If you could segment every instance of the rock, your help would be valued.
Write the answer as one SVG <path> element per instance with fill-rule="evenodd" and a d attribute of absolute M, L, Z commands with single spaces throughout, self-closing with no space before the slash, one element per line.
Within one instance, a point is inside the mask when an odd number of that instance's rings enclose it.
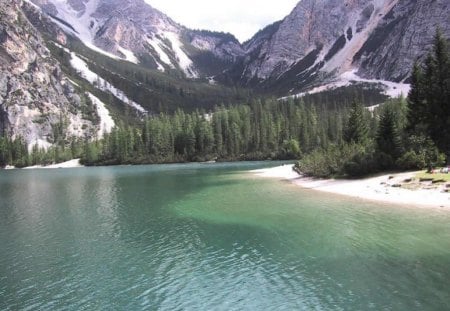
<path fill-rule="evenodd" d="M 80 119 L 77 108 L 81 99 L 74 89 L 68 89 L 64 92 L 64 76 L 56 60 L 50 57 L 50 52 L 46 47 L 43 39 L 34 27 L 29 23 L 22 10 L 23 1 L 15 0 L 0 0 L 0 27 L 3 31 L 0 47 L 1 58 L 9 61 L 0 63 L 0 117 L 1 129 L 14 137 L 22 137 L 30 146 L 38 142 L 44 147 L 52 142 L 54 125 L 61 121 L 62 116 L 70 129 L 73 124 L 85 124 L 87 131 L 97 128 L 89 121 Z M 66 131 L 67 137 L 76 136 L 84 136 L 84 132 L 78 133 Z"/>
<path fill-rule="evenodd" d="M 420 178 L 419 181 L 422 182 L 431 182 L 435 179 L 431 178 Z"/>
<path fill-rule="evenodd" d="M 439 26 L 446 37 L 450 37 L 450 6 L 447 0 L 415 0 L 356 0 L 352 1 L 330 0 L 302 0 L 286 18 L 275 27 L 256 35 L 245 47 L 247 54 L 244 62 L 240 67 L 243 83 L 254 81 L 266 88 L 271 85 L 271 81 L 276 81 L 276 86 L 287 82 L 294 91 L 325 83 L 324 79 L 329 80 L 351 70 L 356 70 L 358 75 L 365 78 L 395 81 L 403 81 L 409 77 L 413 62 L 418 58 L 421 62 L 431 49 L 435 29 Z"/>
<path fill-rule="evenodd" d="M 432 184 L 443 183 L 445 183 L 445 180 L 443 179 L 434 179 L 433 181 L 432 179 Z"/>
<path fill-rule="evenodd" d="M 146 65 L 164 71 L 171 69 L 178 69 L 182 71 L 189 77 L 194 78 L 199 75 L 208 76 L 215 75 L 229 67 L 240 57 L 244 55 L 244 49 L 233 35 L 207 31 L 192 30 L 180 25 L 161 12 L 155 9 L 143 0 L 71 0 L 57 6 L 51 5 L 55 0 L 31 0 L 50 15 L 61 19 L 65 16 L 68 27 L 73 29 L 73 34 L 78 35 L 86 43 L 92 44 L 109 53 L 133 62 L 139 61 L 140 55 L 145 55 Z M 59 31 L 55 36 L 60 43 L 65 44 L 66 40 Z M 73 12 L 72 16 L 62 15 L 57 8 L 65 7 L 66 12 Z"/>

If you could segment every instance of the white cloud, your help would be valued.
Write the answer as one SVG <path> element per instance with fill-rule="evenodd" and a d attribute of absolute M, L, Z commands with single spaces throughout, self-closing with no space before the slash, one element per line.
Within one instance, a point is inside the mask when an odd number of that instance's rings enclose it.
<path fill-rule="evenodd" d="M 166 14 L 177 22 L 193 29 L 202 29 L 227 32 L 234 34 L 241 41 L 245 41 L 254 35 L 257 31 L 274 22 L 283 18 L 291 12 L 299 0 L 227 0 L 223 1 L 201 0 L 144 0 L 149 4 Z"/>

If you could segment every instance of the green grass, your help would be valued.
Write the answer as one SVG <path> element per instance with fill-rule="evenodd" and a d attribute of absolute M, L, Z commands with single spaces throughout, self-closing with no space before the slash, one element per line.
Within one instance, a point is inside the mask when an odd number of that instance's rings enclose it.
<path fill-rule="evenodd" d="M 434 180 L 443 180 L 446 182 L 450 182 L 450 174 L 444 174 L 438 173 L 434 174 L 430 174 L 425 171 L 422 171 L 415 176 L 416 179 L 425 178 L 431 178 Z"/>

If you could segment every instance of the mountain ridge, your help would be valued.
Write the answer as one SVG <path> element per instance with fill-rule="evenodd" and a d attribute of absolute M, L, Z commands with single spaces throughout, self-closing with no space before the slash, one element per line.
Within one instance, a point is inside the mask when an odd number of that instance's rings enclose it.
<path fill-rule="evenodd" d="M 27 21 L 28 26 L 18 31 L 39 38 L 36 44 L 48 50 L 38 59 L 52 62 L 55 67 L 41 68 L 50 81 L 56 79 L 57 91 L 47 96 L 53 104 L 61 96 L 61 114 L 68 120 L 65 124 L 79 124 L 68 134 L 91 139 L 101 132 L 110 130 L 113 125 L 124 121 L 131 122 L 159 112 L 172 112 L 180 108 L 189 110 L 202 109 L 211 110 L 215 105 L 237 103 L 248 98 L 253 93 L 278 97 L 295 96 L 359 84 L 363 87 L 370 85 L 391 96 L 407 95 L 409 73 L 415 60 L 423 61 L 424 56 L 430 50 L 435 28 L 439 25 L 444 35 L 450 38 L 450 24 L 446 19 L 450 10 L 450 5 L 444 0 L 425 1 L 389 0 L 301 0 L 287 17 L 266 27 L 242 44 L 231 34 L 202 30 L 192 30 L 177 23 L 142 0 L 15 0 L 11 2 L 0 0 L 10 15 L 15 11 Z M 3 131 L 23 136 L 29 144 L 39 140 L 44 147 L 55 142 L 54 128 L 60 123 L 57 106 L 51 108 L 52 113 L 48 114 L 25 97 L 15 97 L 9 91 L 1 94 L 0 119 Z M 24 65 L 15 61 L 11 52 L 2 54 L 5 76 L 17 80 L 16 87 L 31 90 L 33 83 L 14 76 L 14 72 L 25 66 L 31 76 L 40 75 L 29 68 L 32 61 Z M 10 102 L 18 102 L 32 107 L 32 114 L 21 108 L 12 112 Z M 2 24 L 8 28 L 12 22 L 3 17 Z M 47 71 L 60 73 L 52 78 Z M 0 50 L 5 48 L 5 42 L 1 41 Z M 27 46 L 23 36 L 23 46 Z M 12 66 L 7 73 L 7 65 Z"/>
<path fill-rule="evenodd" d="M 444 18 L 450 9 L 445 0 L 435 0 L 429 4 L 424 0 L 370 0 L 324 1 L 304 0 L 299 2 L 285 18 L 263 28 L 247 41 L 241 44 L 233 35 L 203 30 L 192 30 L 179 24 L 143 0 L 112 1 L 100 0 L 30 0 L 54 19 L 65 20 L 85 44 L 106 54 L 162 71 L 179 70 L 188 78 L 195 79 L 213 77 L 219 82 L 256 88 L 261 85 L 263 89 L 278 90 L 278 95 L 287 95 L 315 87 L 319 84 L 356 70 L 358 76 L 364 79 L 375 79 L 402 82 L 407 81 L 413 61 L 422 59 L 431 46 L 433 34 L 429 30 L 444 24 L 444 34 L 450 34 L 450 27 Z M 71 9 L 78 13 L 74 16 L 69 14 Z M 277 84 L 286 84 L 280 88 Z M 422 45 L 420 39 L 425 41 Z"/>

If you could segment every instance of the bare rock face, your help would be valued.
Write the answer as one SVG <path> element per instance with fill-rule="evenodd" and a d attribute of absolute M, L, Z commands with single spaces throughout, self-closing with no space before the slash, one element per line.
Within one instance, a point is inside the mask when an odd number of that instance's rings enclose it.
<path fill-rule="evenodd" d="M 380 22 L 378 26 L 364 45 L 355 57 L 353 64 L 359 68 L 359 72 L 362 76 L 367 77 L 397 81 L 401 81 L 408 78 L 410 71 L 415 60 L 423 61 L 427 51 L 431 50 L 436 29 L 439 29 L 448 38 L 450 38 L 450 2 L 447 0 L 435 0 L 431 1 L 421 0 L 414 1 L 406 0 L 400 0 L 393 8 Z"/>
<path fill-rule="evenodd" d="M 302 0 L 288 16 L 274 29 L 258 34 L 245 45 L 246 55 L 242 69 L 242 83 L 246 84 L 252 81 L 267 88 L 276 81 L 277 85 L 287 85 L 295 91 L 319 84 L 325 79 L 338 76 L 351 70 L 364 78 L 389 80 L 398 82 L 407 80 L 413 63 L 416 59 L 422 60 L 430 49 L 436 28 L 440 27 L 445 37 L 450 37 L 450 2 L 446 0 L 315 0 Z"/>
<path fill-rule="evenodd" d="M 276 32 L 260 51 L 259 57 L 262 61 L 256 62 L 256 66 L 250 62 L 248 66 L 247 76 L 255 76 L 260 79 L 266 79 L 272 76 L 281 74 L 287 70 L 294 64 L 306 57 L 310 53 L 316 51 L 316 59 L 323 58 L 328 50 L 332 47 L 336 40 L 347 32 L 349 29 L 356 30 L 358 24 L 359 28 L 368 23 L 366 9 L 375 7 L 373 2 L 381 2 L 370 0 L 355 0 L 351 1 L 333 0 L 322 1 L 308 0 L 302 0 L 295 8 L 281 23 Z M 252 50 L 252 45 L 247 48 Z"/>
<path fill-rule="evenodd" d="M 46 12 L 69 33 L 77 36 L 89 46 L 135 63 L 143 62 L 146 66 L 163 71 L 178 69 L 190 78 L 221 75 L 226 71 L 227 78 L 223 80 L 252 86 L 261 85 L 266 89 L 272 89 L 274 81 L 285 90 L 298 90 L 320 84 L 322 80 L 338 76 L 350 71 L 355 72 L 363 78 L 402 81 L 408 78 L 411 66 L 415 59 L 421 60 L 429 49 L 436 26 L 440 26 L 445 35 L 450 36 L 449 22 L 450 10 L 449 0 L 302 0 L 285 19 L 265 28 L 244 44 L 240 44 L 232 35 L 214 32 L 191 30 L 180 25 L 142 0 L 31 0 Z"/>
<path fill-rule="evenodd" d="M 63 123 L 68 136 L 88 137 L 97 130 L 91 121 L 84 120 L 78 110 L 84 99 L 75 92 L 73 87 L 63 75 L 56 61 L 52 59 L 41 37 L 31 25 L 22 12 L 20 0 L 0 0 L 0 131 L 13 137 L 22 136 L 30 146 L 36 143 L 45 148 L 54 142 L 54 127 Z"/>
<path fill-rule="evenodd" d="M 171 69 L 179 69 L 189 77 L 194 78 L 201 76 L 215 74 L 221 71 L 238 57 L 242 56 L 244 52 L 238 41 L 231 35 L 205 31 L 197 31 L 188 29 L 180 25 L 142 0 L 72 0 L 65 2 L 54 0 L 31 0 L 69 32 L 78 37 L 90 47 L 94 47 L 123 59 L 136 63 L 145 60 L 146 66 L 163 71 Z M 216 68 L 209 68 L 208 63 L 222 64 Z"/>

